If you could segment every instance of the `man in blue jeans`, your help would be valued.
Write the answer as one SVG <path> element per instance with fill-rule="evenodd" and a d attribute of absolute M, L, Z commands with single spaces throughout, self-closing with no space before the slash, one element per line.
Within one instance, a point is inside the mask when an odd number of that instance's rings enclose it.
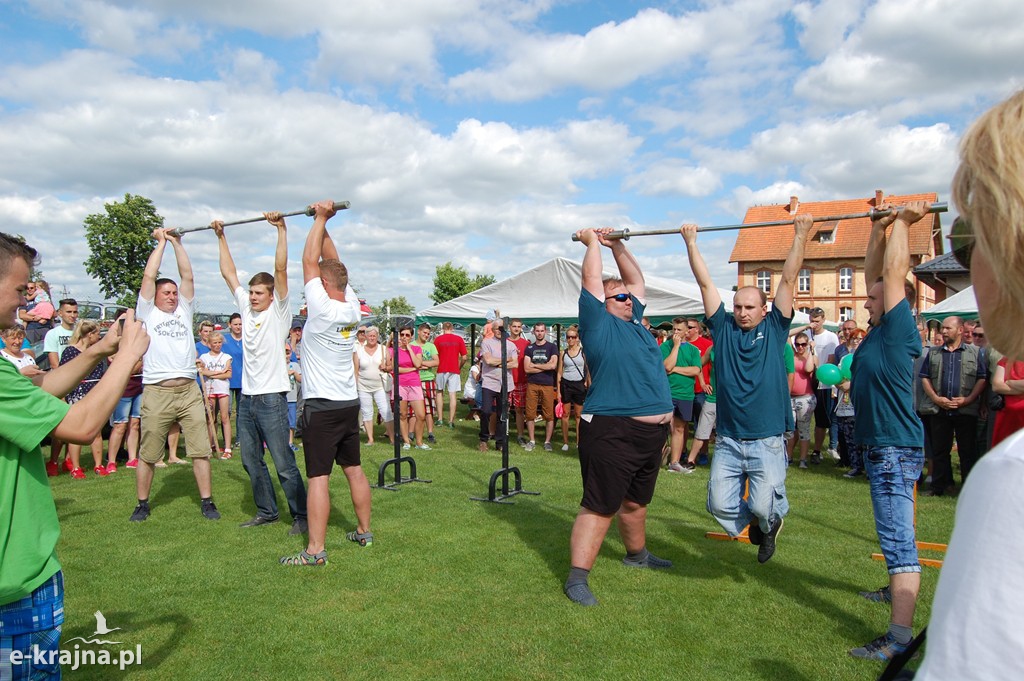
<path fill-rule="evenodd" d="M 289 333 L 290 319 L 287 274 L 287 245 L 286 224 L 280 213 L 265 213 L 265 218 L 278 229 L 274 275 L 259 271 L 249 282 L 248 292 L 241 286 L 221 222 L 211 223 L 218 238 L 221 274 L 230 289 L 241 314 L 243 357 L 242 366 L 232 370 L 242 372 L 242 394 L 237 413 L 237 423 L 243 465 L 250 478 L 257 515 L 240 526 L 254 527 L 276 522 L 279 517 L 276 496 L 264 457 L 264 442 L 269 450 L 293 520 L 290 536 L 308 532 L 306 490 L 289 443 L 289 432 L 287 394 L 290 387 L 286 358 L 281 348 Z"/>
<path fill-rule="evenodd" d="M 916 291 L 907 279 L 910 268 L 909 227 L 929 212 L 927 202 L 913 202 L 873 222 L 865 262 L 865 277 L 870 286 L 865 307 L 870 315 L 871 332 L 863 340 L 854 357 L 850 395 L 856 412 L 855 441 L 865 447 L 865 468 L 868 475 L 876 529 L 890 578 L 888 585 L 874 592 L 860 592 L 871 601 L 891 603 L 891 617 L 888 631 L 871 642 L 849 651 L 852 656 L 864 659 L 887 660 L 904 651 L 912 638 L 912 624 L 920 582 L 920 574 L 914 526 L 914 488 L 922 470 L 924 433 L 919 419 L 913 408 L 914 361 L 921 352 L 921 343 L 910 303 Z M 893 229 L 887 241 L 886 230 L 891 223 Z"/>
<path fill-rule="evenodd" d="M 679 228 L 687 248 L 691 269 L 700 288 L 715 349 L 715 367 L 718 391 L 717 405 L 717 439 L 709 483 L 708 510 L 730 536 L 738 536 L 749 523 L 749 541 L 759 547 L 757 558 L 763 564 L 773 556 L 788 507 L 785 486 L 787 459 L 784 433 L 793 429 L 787 373 L 783 355 L 793 312 L 793 298 L 797 277 L 803 261 L 805 244 L 812 222 L 811 215 L 798 215 L 794 219 L 795 235 L 786 259 L 772 310 L 767 311 L 767 297 L 764 291 L 752 286 L 741 287 L 735 292 L 732 317 L 728 314 L 696 244 L 697 225 L 687 224 Z M 750 487 L 748 497 L 744 499 L 744 482 Z"/>

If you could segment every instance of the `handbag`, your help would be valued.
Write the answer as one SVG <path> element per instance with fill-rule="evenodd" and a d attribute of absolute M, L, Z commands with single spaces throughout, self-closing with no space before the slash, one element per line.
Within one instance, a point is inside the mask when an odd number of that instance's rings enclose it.
<path fill-rule="evenodd" d="M 563 418 L 565 414 L 565 408 L 563 403 L 560 399 L 555 406 L 554 413 L 556 418 L 559 419 Z"/>

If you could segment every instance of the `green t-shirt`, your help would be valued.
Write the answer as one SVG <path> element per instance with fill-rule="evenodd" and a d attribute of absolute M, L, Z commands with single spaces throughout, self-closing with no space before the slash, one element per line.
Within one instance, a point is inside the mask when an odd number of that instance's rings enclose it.
<path fill-rule="evenodd" d="M 437 360 L 439 356 L 436 346 L 431 342 L 421 343 L 413 340 L 410 344 L 421 348 L 423 360 Z M 421 369 L 419 373 L 421 382 L 434 381 L 436 377 L 437 367 L 435 367 Z"/>
<path fill-rule="evenodd" d="M 668 377 L 672 399 L 677 400 L 693 400 L 695 395 L 694 387 L 696 378 L 673 372 Z M 701 358 L 699 348 L 687 342 L 682 342 L 679 347 L 675 367 L 694 367 L 701 369 Z M 673 348 L 673 342 L 667 338 L 660 346 L 661 354 L 663 360 L 669 357 Z"/>
<path fill-rule="evenodd" d="M 54 550 L 61 531 L 39 444 L 62 420 L 70 408 L 68 404 L 36 387 L 9 362 L 2 361 L 0 367 L 0 487 L 0 605 L 22 599 L 61 569 Z"/>
<path fill-rule="evenodd" d="M 784 348 L 784 361 L 787 374 L 791 374 L 795 373 L 795 354 L 793 346 L 791 343 L 787 342 Z"/>

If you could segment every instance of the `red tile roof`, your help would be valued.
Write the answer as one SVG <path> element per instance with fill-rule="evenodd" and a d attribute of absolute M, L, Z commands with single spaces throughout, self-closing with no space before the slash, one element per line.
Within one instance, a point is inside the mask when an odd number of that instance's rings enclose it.
<path fill-rule="evenodd" d="M 831 222 L 816 222 L 810 231 L 805 250 L 805 260 L 822 259 L 859 259 L 864 257 L 872 223 L 869 218 L 840 220 L 835 230 L 834 243 L 821 244 L 817 236 L 820 231 L 836 224 Z M 792 244 L 793 230 L 792 225 L 740 229 L 729 262 L 785 260 Z M 867 213 L 875 207 L 875 197 L 799 204 L 798 213 L 811 213 L 814 217 Z M 925 255 L 930 253 L 933 228 L 939 228 L 938 215 L 933 213 L 911 226 L 910 235 L 911 255 Z M 743 224 L 779 221 L 792 219 L 788 204 L 757 206 L 748 209 Z M 937 193 L 890 196 L 883 200 L 896 206 L 917 200 L 937 202 Z"/>

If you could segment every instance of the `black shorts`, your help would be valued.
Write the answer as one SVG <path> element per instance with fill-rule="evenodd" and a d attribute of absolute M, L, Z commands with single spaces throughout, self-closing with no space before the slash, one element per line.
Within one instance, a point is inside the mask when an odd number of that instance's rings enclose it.
<path fill-rule="evenodd" d="M 832 387 L 827 388 L 820 388 L 815 392 L 816 402 L 814 415 L 816 428 L 831 428 L 832 413 L 835 407 L 832 395 Z"/>
<path fill-rule="evenodd" d="M 563 379 L 560 384 L 560 398 L 563 404 L 570 404 L 583 406 L 587 392 L 584 381 L 568 381 Z"/>
<path fill-rule="evenodd" d="M 625 499 L 643 505 L 650 504 L 661 464 L 662 450 L 669 431 L 668 424 L 647 424 L 628 417 L 594 415 L 589 423 L 585 418 L 580 422 L 579 443 L 580 464 L 583 483 L 583 495 L 581 506 L 598 514 L 611 515 L 618 511 Z"/>
<path fill-rule="evenodd" d="M 309 408 L 311 400 L 307 400 L 302 418 L 303 445 L 307 479 L 331 474 L 335 462 L 341 466 L 357 466 L 361 464 L 360 453 L 360 435 L 359 408 L 358 404 L 342 408 L 321 410 Z"/>

